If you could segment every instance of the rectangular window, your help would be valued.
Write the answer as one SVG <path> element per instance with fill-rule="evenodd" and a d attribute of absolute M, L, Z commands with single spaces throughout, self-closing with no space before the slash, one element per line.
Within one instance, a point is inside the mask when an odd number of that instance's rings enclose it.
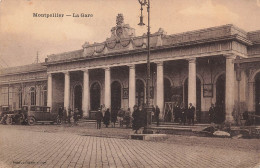
<path fill-rule="evenodd" d="M 2 105 L 8 105 L 8 87 L 2 87 L 1 90 L 2 93 L 1 98 Z"/>

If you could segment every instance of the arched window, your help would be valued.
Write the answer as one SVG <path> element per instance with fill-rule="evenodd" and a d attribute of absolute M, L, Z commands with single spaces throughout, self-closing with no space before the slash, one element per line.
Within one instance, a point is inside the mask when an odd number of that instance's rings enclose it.
<path fill-rule="evenodd" d="M 35 87 L 31 87 L 30 90 L 31 104 L 32 105 L 36 105 L 36 92 Z"/>
<path fill-rule="evenodd" d="M 45 86 L 47 85 L 43 86 L 41 93 L 41 105 L 46 106 L 47 106 L 47 86 Z"/>

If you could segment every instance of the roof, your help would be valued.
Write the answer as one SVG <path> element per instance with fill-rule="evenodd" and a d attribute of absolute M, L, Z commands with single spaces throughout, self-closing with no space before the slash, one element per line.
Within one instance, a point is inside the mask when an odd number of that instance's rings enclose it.
<path fill-rule="evenodd" d="M 43 63 L 37 63 L 35 64 L 30 64 L 22 66 L 11 67 L 2 69 L 0 69 L 0 76 L 4 75 L 8 75 L 11 74 L 9 75 L 20 73 L 18 74 L 22 73 L 26 73 L 40 71 L 47 71 L 47 67 L 43 65 L 45 64 Z"/>
<path fill-rule="evenodd" d="M 236 40 L 248 46 L 253 45 L 253 43 L 248 39 L 253 39 L 252 33 L 248 33 L 241 29 L 231 24 L 203 29 L 181 33 L 176 34 L 168 35 L 161 28 L 150 36 L 150 45 L 151 49 L 162 48 L 169 48 L 183 46 L 220 41 L 227 40 Z M 79 50 L 57 54 L 49 55 L 46 64 L 53 64 L 70 60 L 79 60 L 93 58 L 103 57 L 108 54 L 109 55 L 115 55 L 128 51 L 137 51 L 146 48 L 147 44 L 147 37 L 145 33 L 143 36 L 125 36 L 122 38 L 117 37 L 113 34 L 111 35 L 115 37 L 108 38 L 105 42 L 99 43 L 90 44 L 87 42 L 81 47 L 84 48 Z"/>

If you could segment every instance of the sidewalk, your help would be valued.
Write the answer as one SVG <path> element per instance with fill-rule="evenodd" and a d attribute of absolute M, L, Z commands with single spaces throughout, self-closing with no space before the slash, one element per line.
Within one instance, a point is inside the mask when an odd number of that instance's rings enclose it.
<path fill-rule="evenodd" d="M 239 167 L 244 168 L 257 166 L 260 158 L 259 153 L 260 145 L 258 141 L 241 139 L 241 140 L 214 138 L 207 138 L 187 136 L 171 135 L 165 142 L 157 142 L 133 140 L 125 138 L 113 138 L 97 137 L 94 135 L 117 135 L 122 136 L 132 130 L 131 129 L 113 128 L 103 128 L 100 130 L 95 129 L 94 125 L 86 127 L 86 125 L 82 125 L 70 127 L 63 125 L 38 125 L 32 126 L 10 125 L 0 125 L 0 167 L 22 167 L 26 168 L 39 167 L 117 167 L 170 167 L 190 168 L 201 167 L 225 167 L 223 168 Z"/>

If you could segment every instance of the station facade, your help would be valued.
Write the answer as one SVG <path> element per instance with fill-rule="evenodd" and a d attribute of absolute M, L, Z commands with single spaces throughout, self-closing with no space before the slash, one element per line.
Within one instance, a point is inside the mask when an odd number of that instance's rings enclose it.
<path fill-rule="evenodd" d="M 177 34 L 169 35 L 162 29 L 152 34 L 150 43 L 151 49 L 151 84 L 151 105 L 158 105 L 161 110 L 161 118 L 164 118 L 167 102 L 186 106 L 191 102 L 196 108 L 196 118 L 198 122 L 208 122 L 208 111 L 212 103 L 222 108 L 217 114 L 220 120 L 233 123 L 237 120 L 238 116 L 246 110 L 260 116 L 260 31 L 247 32 L 233 25 L 225 25 L 209 28 Z M 123 16 L 119 14 L 116 21 L 116 26 L 111 29 L 111 36 L 101 43 L 90 44 L 86 42 L 80 50 L 58 54 L 48 55 L 44 63 L 2 69 L 0 76 L 1 98 L 1 105 L 9 105 L 14 109 L 19 109 L 23 105 L 46 105 L 51 107 L 54 112 L 60 106 L 73 109 L 78 108 L 82 113 L 83 117 L 90 118 L 92 113 L 102 105 L 113 110 L 120 108 L 128 109 L 128 107 L 132 110 L 134 105 L 144 105 L 146 98 L 146 70 L 147 48 L 147 35 L 135 36 L 135 30 L 125 23 Z"/>

